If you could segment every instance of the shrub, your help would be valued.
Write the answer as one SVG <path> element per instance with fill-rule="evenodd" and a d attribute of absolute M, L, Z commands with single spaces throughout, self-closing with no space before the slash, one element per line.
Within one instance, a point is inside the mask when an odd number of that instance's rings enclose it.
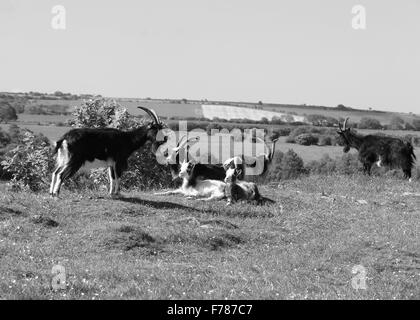
<path fill-rule="evenodd" d="M 284 154 L 282 158 L 280 168 L 282 173 L 281 175 L 282 179 L 289 179 L 296 178 L 305 173 L 304 163 L 302 159 L 297 154 L 294 150 L 290 149 Z"/>
<path fill-rule="evenodd" d="M 13 121 L 17 120 L 17 116 L 16 111 L 10 104 L 10 103 L 2 101 L 0 105 L 0 122 L 4 122 Z"/>
<path fill-rule="evenodd" d="M 383 127 L 380 122 L 377 119 L 365 117 L 361 119 L 358 125 L 358 128 L 361 129 L 382 129 Z"/>
<path fill-rule="evenodd" d="M 420 131 L 420 119 L 414 119 L 412 123 L 412 124 L 414 128 L 414 130 L 419 131 Z"/>
<path fill-rule="evenodd" d="M 362 166 L 358 158 L 357 154 L 345 153 L 342 157 L 337 163 L 336 167 L 337 172 L 341 174 L 346 174 L 348 175 L 355 174 L 362 171 Z"/>
<path fill-rule="evenodd" d="M 333 138 L 331 136 L 325 135 L 321 135 L 319 138 L 319 140 L 318 144 L 321 146 L 329 146 L 333 145 Z"/>
<path fill-rule="evenodd" d="M 29 130 L 25 130 L 22 135 L 20 143 L 6 154 L 1 164 L 4 170 L 11 174 L 12 178 L 10 183 L 14 190 L 28 190 L 37 191 L 48 185 L 48 179 L 49 173 L 52 167 L 52 162 L 50 158 L 50 153 L 51 151 L 48 139 L 40 135 L 36 135 Z"/>
<path fill-rule="evenodd" d="M 397 116 L 393 116 L 390 121 L 390 126 L 392 130 L 400 130 L 404 129 L 404 127 L 405 121 L 401 118 Z"/>
<path fill-rule="evenodd" d="M 298 144 L 307 146 L 312 145 L 314 145 L 318 143 L 318 136 L 312 134 L 306 133 L 300 135 L 295 138 L 295 142 Z"/>
<path fill-rule="evenodd" d="M 306 173 L 304 166 L 303 160 L 291 149 L 284 153 L 277 151 L 274 156 L 272 165 L 267 174 L 265 182 L 272 181 L 278 181 L 284 179 L 291 179 L 299 177 L 301 175 Z"/>

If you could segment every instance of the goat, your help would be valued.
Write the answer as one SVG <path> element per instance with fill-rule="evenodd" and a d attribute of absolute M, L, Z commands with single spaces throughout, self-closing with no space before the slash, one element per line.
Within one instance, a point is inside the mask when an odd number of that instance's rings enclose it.
<path fill-rule="evenodd" d="M 341 136 L 345 143 L 344 152 L 348 152 L 351 148 L 355 148 L 359 153 L 358 157 L 363 165 L 364 173 L 370 175 L 372 166 L 375 162 L 379 166 L 383 165 L 392 168 L 401 168 L 404 174 L 404 177 L 411 181 L 411 170 L 414 164 L 416 158 L 412 144 L 399 138 L 375 135 L 369 135 L 363 136 L 351 131 L 351 129 L 345 127 L 349 118 L 346 118 L 342 128 L 340 123 L 337 133 Z"/>
<path fill-rule="evenodd" d="M 177 189 L 159 193 L 154 193 L 157 195 L 161 195 L 182 194 L 189 197 L 209 197 L 203 201 L 217 200 L 221 199 L 225 197 L 224 191 L 225 187 L 225 183 L 221 180 L 209 179 L 201 179 L 203 174 L 208 174 L 212 171 L 202 171 L 196 170 L 197 166 L 199 168 L 203 168 L 200 163 L 195 163 L 192 161 L 187 161 L 185 160 L 182 164 L 179 172 L 179 176 L 183 181 L 182 186 Z M 222 167 L 223 172 L 223 176 L 226 175 Z"/>
<path fill-rule="evenodd" d="M 210 164 L 194 163 L 193 168 L 189 176 L 189 185 L 194 186 L 198 180 L 211 179 L 223 181 L 225 174 L 225 169 L 220 165 Z M 182 163 L 180 162 L 179 155 L 180 150 L 186 146 L 187 154 L 189 149 L 190 143 L 199 141 L 199 137 L 194 137 L 187 140 L 181 143 L 185 136 L 183 136 L 178 142 L 176 147 L 172 149 L 172 153 L 167 158 L 167 164 L 168 162 L 171 173 L 174 180 L 179 178 L 179 174 L 181 169 Z"/>
<path fill-rule="evenodd" d="M 157 142 L 156 137 L 158 133 L 164 126 L 155 111 L 149 109 L 144 107 L 137 107 L 143 110 L 152 118 L 152 122 L 129 131 L 123 131 L 112 128 L 81 128 L 73 129 L 64 134 L 56 143 L 54 154 L 57 154 L 56 168 L 52 175 L 50 190 L 51 196 L 58 196 L 63 182 L 74 174 L 87 162 L 92 162 L 96 160 L 104 161 L 108 169 L 110 184 L 109 195 L 115 195 L 119 193 L 120 181 L 122 173 L 128 166 L 127 159 L 133 152 L 143 146 L 149 140 L 152 144 L 152 151 L 154 154 L 162 142 Z"/>
<path fill-rule="evenodd" d="M 264 154 L 256 157 L 246 157 L 245 155 L 239 156 L 235 156 L 227 160 L 222 164 L 226 172 L 230 168 L 236 168 L 237 170 L 236 174 L 238 180 L 244 180 L 245 176 L 250 175 L 251 168 L 257 172 L 262 171 L 258 174 L 263 177 L 267 172 L 272 162 L 275 151 L 276 141 L 277 143 L 278 138 L 271 140 L 271 147 L 267 147 L 265 143 L 261 138 L 257 137 L 256 139 L 263 143 L 268 149 Z M 253 161 L 253 165 L 246 165 L 247 163 L 251 163 Z M 263 167 L 260 169 L 261 162 Z"/>
<path fill-rule="evenodd" d="M 256 184 L 252 182 L 242 181 L 238 181 L 238 177 L 241 176 L 241 169 L 231 167 L 227 169 L 226 174 L 224 181 L 226 184 L 225 191 L 225 195 L 228 199 L 227 206 L 240 200 L 245 201 L 250 201 L 260 205 L 266 203 L 274 203 L 276 202 L 266 197 L 262 197 Z"/>
<path fill-rule="evenodd" d="M 226 196 L 228 199 L 227 205 L 229 205 L 240 200 L 257 201 L 255 202 L 260 203 L 262 198 L 259 192 L 258 188 L 256 184 L 252 182 L 240 181 L 237 180 L 238 176 L 242 176 L 242 170 L 237 168 L 228 168 L 226 172 L 226 176 L 224 180 L 226 184 L 225 191 Z"/>

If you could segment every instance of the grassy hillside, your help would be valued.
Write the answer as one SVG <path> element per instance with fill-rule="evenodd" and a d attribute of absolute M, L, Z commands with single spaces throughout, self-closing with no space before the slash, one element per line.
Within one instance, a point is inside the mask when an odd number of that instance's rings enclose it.
<path fill-rule="evenodd" d="M 111 199 L 103 193 L 71 193 L 65 190 L 60 201 L 52 200 L 44 194 L 12 193 L 3 189 L 0 195 L 0 297 L 4 299 L 26 298 L 87 299 L 114 298 L 171 299 L 420 299 L 420 211 L 420 183 L 391 179 L 341 176 L 323 177 L 313 176 L 262 187 L 262 193 L 276 201 L 275 205 L 259 207 L 240 204 L 225 208 L 225 202 L 205 203 L 174 196 L 161 197 L 148 193 L 127 192 L 122 199 Z M 51 289 L 52 267 L 58 264 L 66 269 L 66 288 L 55 291 Z M 362 265 L 366 271 L 366 290 L 357 290 L 352 287 L 352 267 Z"/>

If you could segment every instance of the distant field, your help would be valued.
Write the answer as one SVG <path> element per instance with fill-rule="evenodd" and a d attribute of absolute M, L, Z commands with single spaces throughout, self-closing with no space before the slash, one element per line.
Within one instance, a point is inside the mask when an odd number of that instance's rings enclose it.
<path fill-rule="evenodd" d="M 265 104 L 261 105 L 250 103 L 232 103 L 230 104 L 245 107 L 253 108 L 256 106 L 261 107 L 263 110 L 288 113 L 294 113 L 300 116 L 315 114 L 320 114 L 336 118 L 340 118 L 350 117 L 351 121 L 359 122 L 362 117 L 370 117 L 378 119 L 383 124 L 389 124 L 392 117 L 397 115 L 406 121 L 411 122 L 415 115 L 400 113 L 374 111 L 352 110 L 340 110 L 336 108 L 326 108 L 310 106 L 297 105 Z M 128 109 L 130 113 L 135 115 L 142 114 L 142 111 L 137 108 L 137 106 L 143 106 L 152 108 L 160 115 L 164 117 L 203 117 L 202 104 L 212 104 L 212 102 L 203 102 L 197 101 L 185 103 L 181 101 L 179 103 L 171 101 L 158 99 L 154 100 L 143 99 L 115 98 L 115 100 Z M 69 109 L 80 104 L 82 100 L 33 100 L 32 104 L 52 105 L 56 104 L 67 105 Z"/>

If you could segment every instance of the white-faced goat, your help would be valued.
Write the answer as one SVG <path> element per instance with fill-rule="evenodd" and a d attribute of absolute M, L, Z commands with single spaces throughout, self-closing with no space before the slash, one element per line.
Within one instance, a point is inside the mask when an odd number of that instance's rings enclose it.
<path fill-rule="evenodd" d="M 345 144 L 343 152 L 348 152 L 351 148 L 355 148 L 359 154 L 358 156 L 363 165 L 365 173 L 370 175 L 372 166 L 375 162 L 379 166 L 383 165 L 392 168 L 401 168 L 405 177 L 411 180 L 411 170 L 414 164 L 416 158 L 412 144 L 399 138 L 375 135 L 369 135 L 363 136 L 353 132 L 350 128 L 346 128 L 346 125 L 349 118 L 344 120 L 343 129 L 339 123 L 339 129 L 337 132 L 342 138 Z"/>
<path fill-rule="evenodd" d="M 188 184 L 191 186 L 195 186 L 196 182 L 200 180 L 210 179 L 223 181 L 225 174 L 225 169 L 220 165 L 210 164 L 194 163 L 194 167 L 189 176 L 189 180 Z M 184 159 L 189 159 L 188 152 L 191 143 L 195 143 L 200 140 L 198 136 L 182 141 L 185 137 L 184 135 L 178 142 L 176 147 L 172 149 L 172 153 L 167 157 L 167 161 L 169 164 L 171 174 L 174 180 L 180 177 L 180 173 L 183 162 L 180 161 L 180 150 L 186 147 L 186 154 L 184 155 Z"/>
<path fill-rule="evenodd" d="M 202 200 L 206 201 L 215 200 L 219 200 L 225 197 L 224 191 L 225 187 L 225 183 L 221 180 L 209 179 L 202 179 L 199 171 L 195 168 L 200 168 L 202 164 L 191 161 L 184 161 L 182 164 L 179 172 L 179 176 L 183 181 L 181 187 L 177 189 L 159 193 L 155 193 L 158 195 L 162 195 L 181 194 L 185 196 L 192 197 L 208 197 Z M 225 176 L 225 173 L 222 167 L 223 172 L 223 176 Z"/>
<path fill-rule="evenodd" d="M 137 107 L 143 110 L 152 118 L 152 122 L 129 131 L 123 131 L 112 128 L 83 128 L 73 129 L 64 134 L 56 143 L 54 154 L 57 153 L 57 159 L 56 168 L 53 174 L 49 193 L 53 196 L 58 196 L 62 182 L 75 174 L 86 162 L 92 162 L 96 160 L 103 161 L 108 168 L 110 183 L 110 188 L 109 193 L 112 195 L 119 193 L 120 181 L 122 173 L 128 166 L 127 160 L 132 153 L 144 145 L 149 141 L 152 143 L 152 151 L 154 154 L 160 145 L 165 142 L 157 141 L 156 137 L 158 132 L 164 127 L 158 116 L 154 111 L 143 107 Z"/>

